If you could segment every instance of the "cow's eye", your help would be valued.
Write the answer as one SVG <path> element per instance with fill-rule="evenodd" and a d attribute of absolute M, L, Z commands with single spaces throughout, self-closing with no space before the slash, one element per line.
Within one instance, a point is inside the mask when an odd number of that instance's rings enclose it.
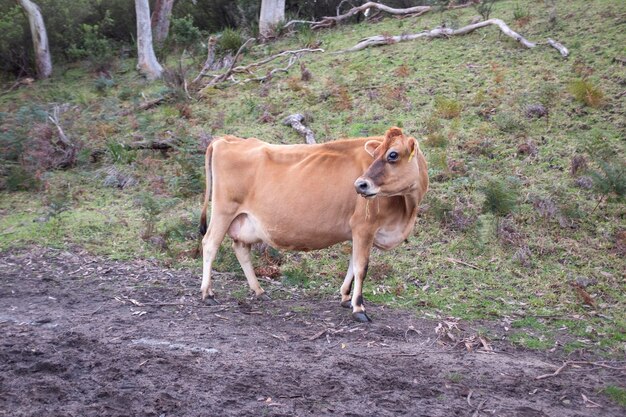
<path fill-rule="evenodd" d="M 390 162 L 396 162 L 398 159 L 399 155 L 397 152 L 393 151 L 389 153 L 387 159 Z"/>

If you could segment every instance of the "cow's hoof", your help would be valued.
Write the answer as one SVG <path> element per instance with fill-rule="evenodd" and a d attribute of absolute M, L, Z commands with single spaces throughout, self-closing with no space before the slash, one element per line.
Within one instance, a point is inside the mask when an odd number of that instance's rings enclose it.
<path fill-rule="evenodd" d="M 221 304 L 215 299 L 215 296 L 208 296 L 204 299 L 204 303 L 207 305 L 214 306 L 212 305 L 217 305 Z"/>
<path fill-rule="evenodd" d="M 271 298 L 265 292 L 263 293 L 255 296 L 255 299 L 261 301 L 271 301 Z"/>
<path fill-rule="evenodd" d="M 341 306 L 344 308 L 352 308 L 351 300 L 346 300 L 341 302 Z"/>
<path fill-rule="evenodd" d="M 358 322 L 365 323 L 371 322 L 372 321 L 367 315 L 365 312 L 353 312 L 352 315 L 353 319 Z"/>

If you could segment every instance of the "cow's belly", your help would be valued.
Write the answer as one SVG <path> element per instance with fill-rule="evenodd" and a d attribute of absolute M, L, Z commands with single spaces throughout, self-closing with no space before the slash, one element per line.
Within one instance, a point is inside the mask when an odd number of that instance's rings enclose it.
<path fill-rule="evenodd" d="M 326 248 L 335 244 L 351 239 L 351 234 L 337 228 L 315 227 L 308 227 L 301 225 L 295 225 L 288 222 L 277 222 L 272 226 L 265 225 L 261 220 L 251 213 L 240 213 L 233 221 L 228 230 L 228 235 L 233 239 L 248 244 L 252 244 L 260 242 L 264 242 L 277 249 L 290 250 L 306 251 Z"/>

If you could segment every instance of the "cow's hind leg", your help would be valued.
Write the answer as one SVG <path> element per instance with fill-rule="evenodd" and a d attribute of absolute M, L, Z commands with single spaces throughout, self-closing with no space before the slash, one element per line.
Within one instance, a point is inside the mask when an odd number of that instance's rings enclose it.
<path fill-rule="evenodd" d="M 269 298 L 261 287 L 255 274 L 251 259 L 251 245 L 235 240 L 234 239 L 232 246 L 238 260 L 243 270 L 249 285 L 252 290 L 254 291 L 257 298 L 264 300 Z"/>
<path fill-rule="evenodd" d="M 351 294 L 353 282 L 354 275 L 353 268 L 353 259 L 351 255 L 349 262 L 349 266 L 345 277 L 342 285 L 340 289 L 341 299 L 341 306 L 345 308 L 352 308 L 351 299 Z"/>
<path fill-rule="evenodd" d="M 203 274 L 201 287 L 202 299 L 211 304 L 217 304 L 212 287 L 211 272 L 212 264 L 216 256 L 221 243 L 230 224 L 230 219 L 213 214 L 207 232 L 202 240 L 203 252 Z"/>

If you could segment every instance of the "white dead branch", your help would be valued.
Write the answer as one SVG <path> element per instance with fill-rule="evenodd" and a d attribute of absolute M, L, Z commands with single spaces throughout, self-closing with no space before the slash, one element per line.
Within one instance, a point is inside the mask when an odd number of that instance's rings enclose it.
<path fill-rule="evenodd" d="M 307 127 L 303 125 L 304 117 L 302 114 L 297 113 L 291 115 L 287 117 L 283 120 L 283 124 L 290 126 L 297 131 L 300 135 L 304 137 L 307 144 L 314 144 L 316 143 L 313 131 Z"/>
<path fill-rule="evenodd" d="M 365 13 L 369 10 L 374 9 L 397 16 L 418 16 L 430 12 L 436 8 L 432 6 L 418 6 L 406 8 L 393 8 L 383 4 L 375 2 L 368 2 L 352 8 L 345 13 L 340 15 L 323 17 L 320 21 L 315 22 L 298 20 L 293 20 L 287 23 L 284 27 L 288 27 L 294 24 L 301 23 L 310 25 L 312 29 L 326 28 L 331 27 L 361 12 Z M 454 5 L 450 4 L 445 8 L 449 9 L 457 9 L 472 6 L 473 2 L 469 2 L 461 5 Z M 339 11 L 339 6 L 337 10 Z"/>
<path fill-rule="evenodd" d="M 535 48 L 538 44 L 530 41 L 511 29 L 503 20 L 495 18 L 471 24 L 461 28 L 455 29 L 443 27 L 439 27 L 431 30 L 413 34 L 408 34 L 393 36 L 378 35 L 366 38 L 351 48 L 337 52 L 337 53 L 354 52 L 373 46 L 387 45 L 402 42 L 411 41 L 424 38 L 429 39 L 465 35 L 474 31 L 474 30 L 488 26 L 497 26 L 501 32 L 515 40 L 526 48 Z M 562 45 L 555 41 L 554 44 Z"/>
<path fill-rule="evenodd" d="M 235 67 L 237 59 L 245 48 L 256 40 L 250 37 L 241 47 L 235 55 L 232 63 L 226 71 L 220 74 L 208 74 L 206 70 L 207 66 L 205 65 L 200 73 L 192 83 L 196 83 L 201 77 L 213 77 L 204 87 L 209 87 L 227 81 L 237 84 L 254 81 L 261 82 L 270 78 L 275 74 L 279 72 L 287 72 L 298 60 L 302 54 L 316 52 L 325 52 L 320 48 L 306 48 L 295 50 L 284 51 L 255 62 L 245 65 Z M 287 58 L 285 67 L 274 68 L 263 75 L 254 74 L 258 68 L 280 58 Z M 238 74 L 246 74 L 252 77 L 241 80 L 234 78 Z"/>
<path fill-rule="evenodd" d="M 564 46 L 560 43 L 550 38 L 547 39 L 548 44 L 558 50 L 563 57 L 567 57 L 569 54 L 569 50 Z"/>

